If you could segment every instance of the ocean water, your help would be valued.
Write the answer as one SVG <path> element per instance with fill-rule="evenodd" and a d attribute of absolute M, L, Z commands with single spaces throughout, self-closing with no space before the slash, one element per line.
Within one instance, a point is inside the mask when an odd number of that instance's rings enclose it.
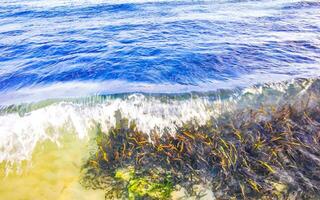
<path fill-rule="evenodd" d="M 294 100 L 304 101 L 319 92 L 318 84 L 320 72 L 320 2 L 313 0 L 238 1 L 232 0 L 200 1 L 168 0 L 0 0 L 0 11 L 0 186 L 0 199 L 108 199 L 103 188 L 94 190 L 83 187 L 79 181 L 83 164 L 98 148 L 92 142 L 98 126 L 106 133 L 118 124 L 121 117 L 136 125 L 136 130 L 148 135 L 154 133 L 175 135 L 178 129 L 186 124 L 201 127 L 227 113 L 263 107 L 278 107 L 290 104 L 299 107 Z M 317 98 L 311 102 L 319 103 Z"/>
<path fill-rule="evenodd" d="M 3 0 L 0 6 L 0 40 L 1 66 L 0 79 L 1 104 L 8 104 L 14 99 L 35 101 L 33 95 L 37 96 L 36 100 L 59 97 L 126 92 L 186 92 L 204 90 L 210 91 L 225 87 L 245 87 L 256 83 L 277 81 L 297 77 L 313 76 L 319 74 L 319 46 L 320 40 L 319 3 L 315 1 L 190 1 L 132 1 L 86 0 L 10 1 Z"/>

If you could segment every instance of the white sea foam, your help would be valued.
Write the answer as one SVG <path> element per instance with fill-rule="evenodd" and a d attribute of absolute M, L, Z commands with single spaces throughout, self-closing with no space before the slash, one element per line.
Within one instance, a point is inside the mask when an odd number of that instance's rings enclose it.
<path fill-rule="evenodd" d="M 138 94 L 127 95 L 115 98 L 115 97 L 102 98 L 98 96 L 94 98 L 94 101 L 65 101 L 61 100 L 47 106 L 29 111 L 23 114 L 17 112 L 0 115 L 0 162 L 4 161 L 10 164 L 30 159 L 34 148 L 39 141 L 50 140 L 58 143 L 58 139 L 62 133 L 76 133 L 80 139 L 87 137 L 89 130 L 99 122 L 103 131 L 107 132 L 111 127 L 115 126 L 117 120 L 116 113 L 121 113 L 121 116 L 135 122 L 139 130 L 145 133 L 149 133 L 155 130 L 160 133 L 167 131 L 173 135 L 178 127 L 188 122 L 201 125 L 225 112 L 236 110 L 244 107 L 265 104 L 273 104 L 278 105 L 305 93 L 314 80 L 306 79 L 298 82 L 294 81 L 253 87 L 244 90 L 235 92 L 230 95 L 220 99 L 218 93 L 209 95 L 202 95 L 174 98 L 167 96 L 153 96 Z"/>
<path fill-rule="evenodd" d="M 174 133 L 176 127 L 187 121 L 193 120 L 199 123 L 206 122 L 213 113 L 211 105 L 208 100 L 202 98 L 179 101 L 171 101 L 164 104 L 160 99 L 154 98 L 149 98 L 143 95 L 131 95 L 124 99 L 110 99 L 98 104 L 91 106 L 69 102 L 59 102 L 43 108 L 32 111 L 21 117 L 18 113 L 13 113 L 0 116 L 0 162 L 5 160 L 11 162 L 19 161 L 29 159 L 35 146 L 38 141 L 49 139 L 56 142 L 62 129 L 74 130 L 81 139 L 86 136 L 90 128 L 96 123 L 101 123 L 102 130 L 106 131 L 116 123 L 115 113 L 119 110 L 123 117 L 127 118 L 131 121 L 135 121 L 139 130 L 147 133 L 152 130 L 156 130 L 160 132 L 168 131 Z"/>

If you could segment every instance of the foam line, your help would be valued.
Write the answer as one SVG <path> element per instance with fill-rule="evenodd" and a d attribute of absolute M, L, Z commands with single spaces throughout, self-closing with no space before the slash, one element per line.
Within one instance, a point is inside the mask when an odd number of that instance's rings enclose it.
<path fill-rule="evenodd" d="M 166 95 L 154 96 L 138 94 L 124 95 L 123 97 L 111 98 L 101 98 L 101 101 L 93 100 L 101 97 L 97 96 L 90 102 L 86 101 L 67 101 L 61 100 L 49 105 L 34 109 L 25 113 L 13 112 L 9 112 L 0 116 L 0 162 L 14 163 L 30 159 L 34 148 L 39 141 L 50 140 L 57 143 L 61 134 L 66 133 L 73 133 L 77 134 L 79 138 L 86 138 L 89 132 L 97 123 L 101 124 L 102 130 L 106 132 L 115 125 L 118 119 L 117 113 L 131 122 L 135 122 L 138 130 L 148 134 L 154 131 L 161 133 L 167 132 L 174 134 L 177 127 L 189 122 L 198 125 L 202 125 L 209 120 L 217 118 L 223 113 L 247 107 L 252 108 L 255 106 L 268 105 L 279 105 L 283 102 L 287 102 L 302 97 L 307 90 L 317 79 L 300 79 L 302 80 L 263 85 L 235 91 L 223 98 L 219 98 L 219 94 L 202 95 L 177 98 L 170 98 Z"/>

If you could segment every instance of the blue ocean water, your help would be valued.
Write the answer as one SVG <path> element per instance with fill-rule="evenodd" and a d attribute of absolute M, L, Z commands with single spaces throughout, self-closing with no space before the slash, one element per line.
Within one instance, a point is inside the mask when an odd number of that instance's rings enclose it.
<path fill-rule="evenodd" d="M 59 84 L 60 88 L 54 86 L 54 91 L 63 90 L 64 84 L 79 85 L 71 91 L 81 93 L 81 88 L 93 82 L 101 87 L 85 88 L 84 96 L 91 91 L 95 93 L 112 91 L 113 93 L 139 91 L 157 92 L 162 84 L 161 92 L 172 92 L 188 90 L 215 90 L 227 83 L 234 86 L 270 82 L 297 77 L 307 77 L 320 75 L 320 3 L 316 1 L 295 0 L 259 1 L 238 1 L 230 0 L 208 1 L 144 1 L 82 0 L 78 1 L 66 0 L 2 0 L 0 7 L 0 93 L 5 94 L 32 88 L 45 87 Z M 129 85 L 141 84 L 136 87 Z M 151 89 L 144 89 L 151 85 Z"/>

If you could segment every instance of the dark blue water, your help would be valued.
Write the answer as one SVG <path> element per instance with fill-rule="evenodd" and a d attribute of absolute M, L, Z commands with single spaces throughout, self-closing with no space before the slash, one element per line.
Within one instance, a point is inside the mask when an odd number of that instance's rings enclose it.
<path fill-rule="evenodd" d="M 42 1 L 13 0 L 2 0 L 0 7 L 0 93 L 14 92 L 30 88 L 44 87 L 59 84 L 63 88 L 65 83 L 76 84 L 105 83 L 98 90 L 95 85 L 94 92 L 104 91 L 109 82 L 113 84 L 112 88 L 121 88 L 122 92 L 126 92 L 126 84 L 143 84 L 140 89 L 149 84 L 156 91 L 157 85 L 174 86 L 197 86 L 202 87 L 208 83 L 207 90 L 214 90 L 231 81 L 235 86 L 241 83 L 249 84 L 297 77 L 318 76 L 320 71 L 320 1 L 287 0 L 269 1 L 131 1 L 84 0 L 80 1 L 56 0 Z M 134 87 L 127 91 L 134 91 Z M 81 85 L 76 92 L 82 89 Z M 176 90 L 171 88 L 171 93 Z"/>

